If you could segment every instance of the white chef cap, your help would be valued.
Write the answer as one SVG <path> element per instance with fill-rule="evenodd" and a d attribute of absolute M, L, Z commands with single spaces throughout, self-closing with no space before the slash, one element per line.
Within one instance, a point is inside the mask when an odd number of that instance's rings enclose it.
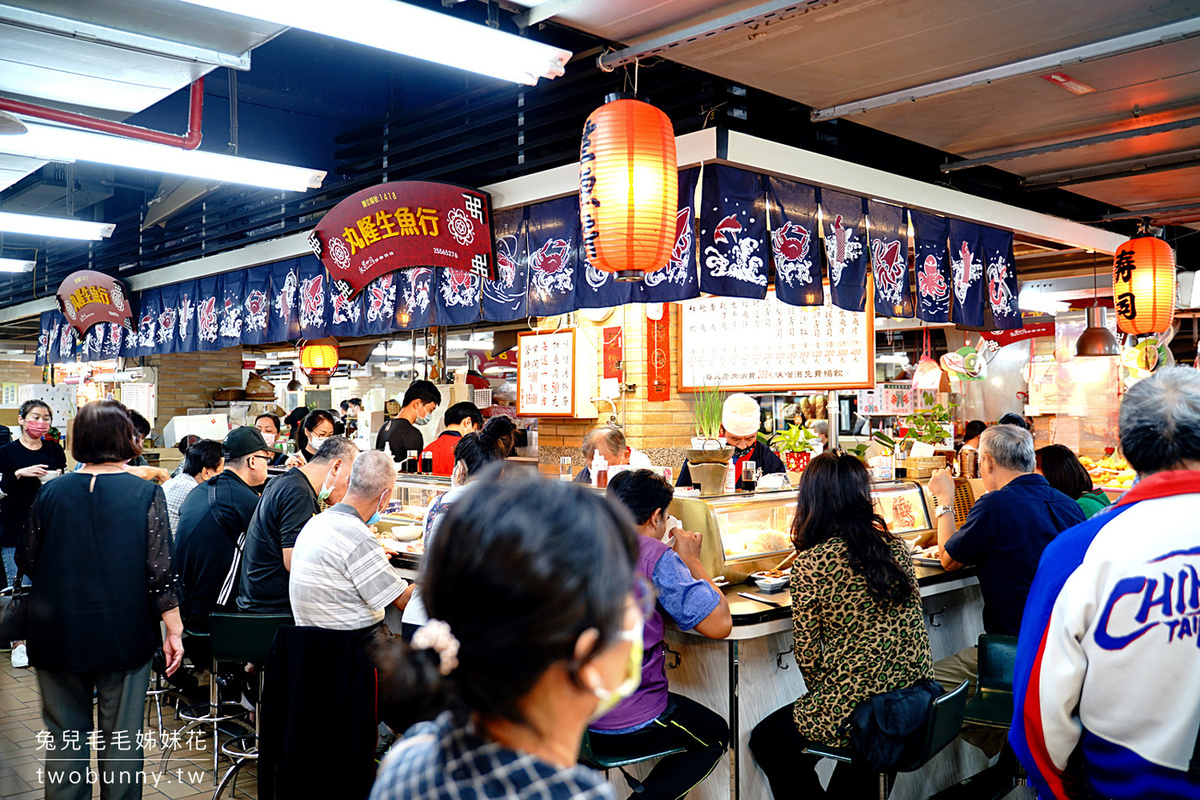
<path fill-rule="evenodd" d="M 736 436 L 748 436 L 756 433 L 760 426 L 760 408 L 758 402 L 747 394 L 739 393 L 731 395 L 724 401 L 722 419 L 723 427 L 727 433 Z"/>

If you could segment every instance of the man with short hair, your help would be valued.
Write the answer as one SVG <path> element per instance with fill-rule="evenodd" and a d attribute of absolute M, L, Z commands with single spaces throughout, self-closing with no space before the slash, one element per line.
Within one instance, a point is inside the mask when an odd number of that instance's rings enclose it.
<path fill-rule="evenodd" d="M 1042 475 L 1034 473 L 1036 462 L 1032 435 L 1016 425 L 998 424 L 981 433 L 979 463 L 982 482 L 987 492 L 974 503 L 962 528 L 957 530 L 953 510 L 954 482 L 948 470 L 940 470 L 931 477 L 928 487 L 936 502 L 937 533 L 941 564 L 948 572 L 975 565 L 984 602 L 983 623 L 987 633 L 1017 636 L 1029 588 L 1043 550 L 1058 533 L 1085 520 L 1075 501 L 1050 486 Z M 977 653 L 974 645 L 935 663 L 935 677 L 946 686 L 955 686 L 965 679 L 970 680 L 972 694 L 977 681 Z"/>
<path fill-rule="evenodd" d="M 657 603 L 644 621 L 644 645 L 640 684 L 635 692 L 589 726 L 592 747 L 600 756 L 632 756 L 679 747 L 684 751 L 662 758 L 642 781 L 645 789 L 637 796 L 651 799 L 674 800 L 681 798 L 707 777 L 727 749 L 730 728 L 719 714 L 684 696 L 669 692 L 663 647 L 664 613 L 683 631 L 692 630 L 708 638 L 722 639 L 731 633 L 732 621 L 728 602 L 700 563 L 701 534 L 673 528 L 674 549 L 663 542 L 667 532 L 668 508 L 673 498 L 673 486 L 648 469 L 619 472 L 608 484 L 607 496 L 630 511 L 639 534 L 636 571 L 655 586 Z"/>
<path fill-rule="evenodd" d="M 395 464 L 380 451 L 368 451 L 356 459 L 350 472 L 348 488 L 342 501 L 310 520 L 301 531 L 293 551 L 289 589 L 291 607 L 297 624 L 345 631 L 364 630 L 378 626 L 383 621 L 385 608 L 390 605 L 403 609 L 412 593 L 412 587 L 390 564 L 382 547 L 369 528 L 387 506 L 393 492 L 396 472 Z"/>
<path fill-rule="evenodd" d="M 345 494 L 352 465 L 359 451 L 350 440 L 340 437 L 330 437 L 321 446 L 310 462 L 273 479 L 268 485 L 249 525 L 243 557 L 240 592 L 237 601 L 238 611 L 261 614 L 290 614 L 288 582 L 293 549 L 300 531 L 308 521 L 320 511 L 320 502 L 339 503 Z"/>
<path fill-rule="evenodd" d="M 727 445 L 734 449 L 733 460 L 736 476 L 740 478 L 743 463 L 753 461 L 758 471 L 765 475 L 785 472 L 786 468 L 780 458 L 766 445 L 758 440 L 757 435 L 761 425 L 761 412 L 759 402 L 747 394 L 737 393 L 728 396 L 723 403 L 721 436 L 725 438 Z M 691 487 L 693 483 L 686 459 L 679 471 L 676 485 L 680 487 Z"/>
<path fill-rule="evenodd" d="M 173 539 L 178 529 L 180 510 L 185 499 L 197 485 L 204 483 L 224 470 L 223 444 L 214 440 L 201 439 L 191 445 L 185 453 L 180 473 L 162 485 L 166 499 Z"/>
<path fill-rule="evenodd" d="M 208 631 L 208 615 L 219 610 L 232 611 L 238 594 L 241 560 L 248 526 L 260 499 L 252 487 L 265 482 L 271 453 L 257 428 L 243 426 L 230 431 L 224 441 L 225 466 L 223 471 L 189 494 L 181 506 L 175 544 L 175 564 L 182 588 L 180 609 L 186 629 L 193 631 Z"/>
<path fill-rule="evenodd" d="M 398 462 L 403 462 L 408 456 L 409 452 L 419 453 L 424 447 L 424 441 L 421 433 L 416 426 L 423 426 L 432 421 L 434 411 L 441 402 L 441 395 L 435 385 L 426 380 L 416 380 L 406 390 L 399 412 L 389 428 L 387 440 L 393 459 Z"/>
<path fill-rule="evenodd" d="M 574 482 L 591 483 L 591 466 L 595 453 L 599 452 L 609 466 L 625 465 L 638 469 L 651 467 L 651 461 L 645 454 L 629 446 L 622 430 L 612 423 L 591 429 L 584 437 L 581 449 L 584 459 L 584 466 L 574 478 Z"/>
<path fill-rule="evenodd" d="M 1121 400 L 1119 426 L 1121 451 L 1140 479 L 1111 509 L 1058 536 L 1045 550 L 1027 600 L 1014 671 L 1014 716 L 1009 739 L 1042 797 L 1171 798 L 1200 798 L 1200 776 L 1193 769 L 1200 714 L 1200 549 L 1196 530 L 1200 512 L 1200 372 L 1190 367 L 1165 368 L 1130 387 Z"/>
<path fill-rule="evenodd" d="M 480 430 L 483 426 L 483 418 L 479 409 L 472 402 L 460 402 L 449 407 L 444 415 L 445 430 L 422 451 L 422 458 L 426 452 L 433 457 L 432 475 L 450 476 L 455 464 L 454 449 L 463 435 Z"/>

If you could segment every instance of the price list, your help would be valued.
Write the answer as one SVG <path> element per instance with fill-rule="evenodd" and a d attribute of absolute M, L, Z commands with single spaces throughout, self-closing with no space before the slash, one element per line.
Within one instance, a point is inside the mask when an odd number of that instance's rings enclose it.
<path fill-rule="evenodd" d="M 780 391 L 850 388 L 871 388 L 874 384 L 874 319 L 871 307 L 864 312 L 849 312 L 830 305 L 827 291 L 825 306 L 793 306 L 780 302 L 771 290 L 763 300 L 709 297 L 682 302 L 679 329 L 679 390 L 685 391 L 718 386 L 725 390 Z"/>
<path fill-rule="evenodd" d="M 519 337 L 518 360 L 518 415 L 573 417 L 575 330 L 566 330 L 549 333 L 522 333 Z"/>

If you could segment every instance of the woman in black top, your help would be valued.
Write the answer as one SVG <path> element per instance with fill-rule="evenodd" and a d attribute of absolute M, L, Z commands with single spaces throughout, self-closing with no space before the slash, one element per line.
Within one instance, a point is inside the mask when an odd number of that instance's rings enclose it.
<path fill-rule="evenodd" d="M 0 545 L 3 549 L 4 568 L 9 578 L 13 577 L 15 552 L 35 497 L 42 486 L 43 480 L 50 480 L 56 470 L 59 475 L 67 466 L 62 448 L 56 442 L 43 438 L 51 426 L 52 414 L 47 404 L 39 400 L 29 400 L 22 405 L 19 412 L 21 434 L 17 440 L 0 447 L 0 489 L 5 495 L 0 501 Z"/>
<path fill-rule="evenodd" d="M 287 460 L 287 466 L 302 466 L 311 461 L 326 439 L 336 435 L 336 421 L 329 411 L 321 409 L 316 409 L 309 412 L 302 422 L 297 434 L 297 453 Z"/>
<path fill-rule="evenodd" d="M 162 488 L 126 472 L 123 464 L 140 453 L 124 405 L 110 400 L 87 403 L 75 420 L 72 455 L 85 466 L 52 482 L 36 496 L 17 555 L 17 564 L 33 579 L 28 605 L 28 656 L 36 670 L 42 698 L 44 726 L 53 738 L 46 752 L 47 797 L 67 797 L 75 786 L 88 789 L 89 732 L 97 727 L 106 747 L 96 752 L 101 785 L 115 788 L 101 797 L 141 796 L 137 775 L 143 769 L 142 715 L 153 655 L 161 643 L 169 676 L 178 668 L 182 657 L 182 627 L 171 561 L 169 517 Z M 166 624 L 166 642 L 160 639 L 159 620 Z M 93 720 L 93 694 L 99 719 L 99 726 Z M 136 794 L 122 794 L 121 787 L 136 788 Z"/>

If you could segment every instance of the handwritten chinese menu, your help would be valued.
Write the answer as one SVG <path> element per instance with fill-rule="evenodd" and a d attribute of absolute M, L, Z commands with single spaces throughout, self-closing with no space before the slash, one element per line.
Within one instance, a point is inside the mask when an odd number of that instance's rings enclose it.
<path fill-rule="evenodd" d="M 679 338 L 679 390 L 690 391 L 703 386 L 719 386 L 724 390 L 800 390 L 846 388 L 870 388 L 874 386 L 874 314 L 870 307 L 864 312 L 848 312 L 829 304 L 829 292 L 824 306 L 797 307 L 782 303 L 771 290 L 763 300 L 705 297 L 680 303 Z"/>
<path fill-rule="evenodd" d="M 571 329 L 549 333 L 522 332 L 519 337 L 518 354 L 518 415 L 574 417 L 575 343 L 575 331 Z"/>

